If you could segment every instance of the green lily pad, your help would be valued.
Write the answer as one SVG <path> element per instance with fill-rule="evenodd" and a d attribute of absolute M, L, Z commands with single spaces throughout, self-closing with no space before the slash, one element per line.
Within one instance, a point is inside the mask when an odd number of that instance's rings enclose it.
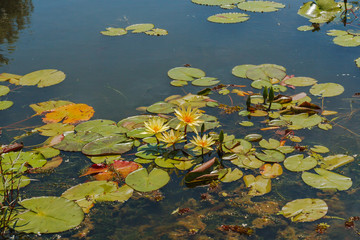
<path fill-rule="evenodd" d="M 287 127 L 290 129 L 294 129 L 310 128 L 317 125 L 318 124 L 322 121 L 322 119 L 319 115 L 315 114 L 310 116 L 309 115 L 308 113 L 300 113 L 302 114 L 288 115 L 284 115 L 280 116 L 280 119 L 291 123 L 292 124 Z"/>
<path fill-rule="evenodd" d="M 248 195 L 253 196 L 260 196 L 265 194 L 271 191 L 271 179 L 269 178 L 264 178 L 260 175 L 259 174 L 256 178 L 252 175 L 247 175 L 243 177 L 246 187 L 250 187 L 251 188 L 248 194 Z"/>
<path fill-rule="evenodd" d="M 0 101 L 0 110 L 4 110 L 10 108 L 13 104 L 13 102 L 11 101 Z"/>
<path fill-rule="evenodd" d="M 262 135 L 258 134 L 249 134 L 247 135 L 246 135 L 244 139 L 247 141 L 252 142 L 258 142 L 262 139 Z"/>
<path fill-rule="evenodd" d="M 119 36 L 127 34 L 127 30 L 126 30 L 123 28 L 117 28 L 109 27 L 105 29 L 107 30 L 105 31 L 103 31 L 99 32 L 103 35 L 110 36 Z"/>
<path fill-rule="evenodd" d="M 347 35 L 348 33 L 347 31 L 339 30 L 332 29 L 334 30 L 329 30 L 327 33 L 327 35 L 332 36 L 340 36 Z"/>
<path fill-rule="evenodd" d="M 16 215 L 14 222 L 15 223 L 8 226 L 15 226 L 14 230 L 21 232 L 32 233 L 38 234 L 39 233 L 53 233 L 62 232 L 73 228 L 79 225 L 83 220 L 84 214 L 80 207 L 74 202 L 61 197 L 33 197 L 35 198 L 26 199 L 20 202 L 20 205 L 28 210 Z"/>
<path fill-rule="evenodd" d="M 232 70 L 232 74 L 238 77 L 243 78 L 247 78 L 246 74 L 247 70 L 248 70 L 257 66 L 258 65 L 247 64 L 243 64 L 245 65 L 239 65 L 235 66 Z"/>
<path fill-rule="evenodd" d="M 58 144 L 57 144 L 52 147 L 65 151 L 81 151 L 83 147 L 84 146 L 88 143 L 92 141 L 103 137 L 103 136 L 97 133 L 89 132 L 81 132 L 76 134 L 74 133 L 70 133 L 66 135 L 65 136 L 63 140 Z"/>
<path fill-rule="evenodd" d="M 309 77 L 293 77 L 283 81 L 287 84 L 295 86 L 309 86 L 313 85 L 317 83 L 317 80 L 314 79 Z"/>
<path fill-rule="evenodd" d="M 303 154 L 296 154 L 298 155 L 294 155 L 287 157 L 284 161 L 284 167 L 290 171 L 296 172 L 309 170 L 313 168 L 318 164 L 316 159 L 312 158 L 314 157 L 309 156 L 305 158 Z"/>
<path fill-rule="evenodd" d="M 2 171 L 7 172 L 5 171 L 18 172 L 23 172 L 27 170 L 30 165 L 33 168 L 37 168 L 41 167 L 47 163 L 46 159 L 40 154 L 32 152 L 10 152 L 6 153 L 3 153 L 0 158 L 2 166 Z"/>
<path fill-rule="evenodd" d="M 243 121 L 239 123 L 241 126 L 249 127 L 254 126 L 254 123 L 249 121 Z"/>
<path fill-rule="evenodd" d="M 109 136 L 105 137 L 99 138 L 90 142 L 83 146 L 82 150 L 81 150 L 83 154 L 87 155 L 96 156 L 100 155 L 121 154 L 131 150 L 133 146 L 133 142 L 125 142 L 129 140 L 128 139 L 128 138 L 124 136 Z"/>
<path fill-rule="evenodd" d="M 264 162 L 258 159 L 253 155 L 249 155 L 247 156 L 243 155 L 239 155 L 238 160 L 242 160 L 242 163 L 245 167 L 255 169 L 260 168 L 264 163 Z"/>
<path fill-rule="evenodd" d="M 47 69 L 43 70 L 40 70 L 27 74 L 20 78 L 20 85 L 32 85 L 30 86 L 36 85 L 40 88 L 49 86 L 57 84 L 61 82 L 65 79 L 66 75 L 61 71 L 54 69 Z"/>
<path fill-rule="evenodd" d="M 351 178 L 320 168 L 316 168 L 314 169 L 317 174 L 312 173 L 308 172 L 303 172 L 302 177 L 303 181 L 307 184 L 315 188 L 317 188 L 323 190 L 338 190 L 340 191 L 349 189 L 352 185 L 352 181 Z"/>
<path fill-rule="evenodd" d="M 347 35 L 338 36 L 333 39 L 333 42 L 338 45 L 340 46 L 347 47 L 355 47 L 360 46 L 360 36 L 355 36 L 351 34 L 347 34 Z"/>
<path fill-rule="evenodd" d="M 285 154 L 287 154 L 292 152 L 296 149 L 294 147 L 290 146 L 280 146 L 277 148 L 275 149 Z"/>
<path fill-rule="evenodd" d="M 208 21 L 216 23 L 238 23 L 247 21 L 249 19 L 249 15 L 242 13 L 230 12 L 232 13 L 221 13 L 213 15 L 207 18 Z"/>
<path fill-rule="evenodd" d="M 269 88 L 273 85 L 268 81 L 264 80 L 256 80 L 252 82 L 251 85 L 253 88 L 257 89 L 261 89 L 265 87 Z"/>
<path fill-rule="evenodd" d="M 150 31 L 146 31 L 145 34 L 153 36 L 161 36 L 168 35 L 168 31 L 164 29 L 156 28 L 151 29 Z"/>
<path fill-rule="evenodd" d="M 47 158 L 52 158 L 60 154 L 60 150 L 50 147 L 41 147 L 39 148 L 34 148 L 33 150 L 38 153 L 42 154 L 45 157 L 43 158 L 49 159 Z"/>
<path fill-rule="evenodd" d="M 205 77 L 205 72 L 200 69 L 188 67 L 177 67 L 169 70 L 168 73 L 167 73 L 170 78 L 175 80 L 192 81 L 199 78 L 204 77 Z"/>
<path fill-rule="evenodd" d="M 254 12 L 272 12 L 280 10 L 280 9 L 285 7 L 286 6 L 280 3 L 267 1 L 245 1 L 247 2 L 242 2 L 238 4 L 238 8 L 242 10 Z"/>
<path fill-rule="evenodd" d="M 230 167 L 229 169 L 228 167 L 226 175 L 220 179 L 223 182 L 231 182 L 239 180 L 243 175 L 243 172 L 240 170 L 236 168 L 233 171 Z"/>
<path fill-rule="evenodd" d="M 176 87 L 180 87 L 188 85 L 188 82 L 183 80 L 174 80 L 170 82 L 171 85 Z"/>
<path fill-rule="evenodd" d="M 262 148 L 271 149 L 275 149 L 279 147 L 280 146 L 280 142 L 277 140 L 270 138 L 268 141 L 264 139 L 262 139 L 259 143 L 259 144 Z"/>
<path fill-rule="evenodd" d="M 136 115 L 138 116 L 133 116 L 126 118 L 122 120 L 117 123 L 118 126 L 124 128 L 128 130 L 132 130 L 138 128 L 144 127 L 144 122 L 148 120 L 153 117 L 150 115 Z"/>
<path fill-rule="evenodd" d="M 329 149 L 327 147 L 319 145 L 315 145 L 315 146 L 309 149 L 312 151 L 318 153 L 325 153 L 329 152 Z"/>
<path fill-rule="evenodd" d="M 10 175 L 4 174 L 4 179 L 2 177 L 0 180 L 0 198 L 2 194 L 1 192 L 5 190 L 15 190 L 26 186 L 30 183 L 31 179 L 25 176 L 17 177 L 11 177 Z M 5 181 L 3 180 L 5 179 Z"/>
<path fill-rule="evenodd" d="M 3 96 L 9 93 L 10 92 L 10 88 L 6 86 L 0 85 L 0 96 Z"/>
<path fill-rule="evenodd" d="M 147 133 L 145 128 L 136 128 L 138 129 L 134 129 L 126 133 L 126 135 L 130 138 L 144 138 L 149 137 L 154 135 L 151 133 Z"/>
<path fill-rule="evenodd" d="M 226 5 L 235 4 L 241 1 L 242 0 L 192 0 L 192 2 L 197 4 L 204 5 L 217 6 Z"/>
<path fill-rule="evenodd" d="M 146 23 L 142 24 L 134 24 L 129 26 L 125 28 L 128 31 L 132 31 L 132 33 L 140 33 L 148 31 L 154 28 L 154 24 Z"/>
<path fill-rule="evenodd" d="M 278 213 L 283 215 L 284 217 L 289 218 L 294 222 L 311 222 L 319 219 L 323 217 L 327 214 L 328 208 L 326 202 L 320 199 L 314 199 L 306 198 L 304 199 L 298 199 L 287 203 L 282 209 L 282 210 Z"/>
<path fill-rule="evenodd" d="M 356 59 L 355 62 L 356 66 L 360 68 L 360 57 Z"/>
<path fill-rule="evenodd" d="M 341 154 L 337 154 L 337 155 L 328 156 L 323 159 L 322 160 L 320 164 L 321 164 L 321 167 L 327 170 L 332 170 L 342 166 L 353 161 L 354 161 L 354 157 L 346 155 Z"/>
<path fill-rule="evenodd" d="M 285 160 L 285 155 L 282 153 L 276 150 L 263 150 L 262 153 L 255 153 L 256 157 L 265 162 L 281 162 Z"/>
<path fill-rule="evenodd" d="M 103 156 L 88 156 L 92 162 L 97 164 L 102 163 L 110 164 L 114 162 L 116 160 L 122 160 L 121 155 L 107 155 Z"/>
<path fill-rule="evenodd" d="M 169 158 L 159 157 L 157 157 L 154 162 L 156 162 L 154 163 L 160 167 L 165 168 L 175 168 L 174 163 L 178 163 L 180 162 Z"/>
<path fill-rule="evenodd" d="M 311 31 L 315 29 L 314 26 L 310 25 L 311 26 L 305 25 L 301 25 L 303 26 L 300 26 L 296 29 L 299 31 Z"/>
<path fill-rule="evenodd" d="M 192 160 L 188 160 L 190 161 L 178 161 L 178 163 L 174 163 L 174 165 L 177 169 L 182 170 L 187 170 L 194 166 L 194 164 Z"/>
<path fill-rule="evenodd" d="M 132 172 L 127 176 L 125 180 L 126 184 L 127 184 L 134 189 L 141 192 L 148 192 L 156 190 L 164 186 L 169 182 L 170 178 L 167 172 L 163 170 L 157 168 L 153 168 L 151 172 L 147 173 L 149 172 L 144 168 L 142 168 Z"/>
<path fill-rule="evenodd" d="M 321 84 L 316 84 L 311 87 L 310 90 L 309 90 L 312 95 L 326 97 L 330 97 L 339 95 L 343 93 L 344 92 L 344 88 L 342 85 L 335 83 L 325 83 Z"/>
<path fill-rule="evenodd" d="M 193 81 L 192 80 L 192 85 L 197 86 L 204 86 L 204 87 L 208 86 L 212 86 L 218 84 L 220 81 L 216 79 L 218 78 L 208 77 L 204 77 L 197 79 Z"/>
<path fill-rule="evenodd" d="M 174 108 L 175 108 L 178 106 L 174 104 L 161 101 L 162 102 L 159 102 L 155 103 L 148 107 L 147 108 L 146 110 L 151 113 L 159 113 L 168 114 L 174 112 Z"/>
<path fill-rule="evenodd" d="M 68 131 L 73 131 L 75 127 L 74 126 L 70 124 L 56 123 L 50 123 L 34 129 L 34 131 L 36 131 L 40 132 L 40 135 L 47 136 L 56 136 Z"/>
<path fill-rule="evenodd" d="M 105 137 L 105 136 L 118 135 L 127 132 L 127 129 L 122 127 L 118 127 L 116 123 L 117 122 L 111 121 L 113 120 L 95 119 L 97 120 L 92 120 L 78 124 L 75 128 L 76 133 L 77 132 L 92 132 L 100 134 Z"/>

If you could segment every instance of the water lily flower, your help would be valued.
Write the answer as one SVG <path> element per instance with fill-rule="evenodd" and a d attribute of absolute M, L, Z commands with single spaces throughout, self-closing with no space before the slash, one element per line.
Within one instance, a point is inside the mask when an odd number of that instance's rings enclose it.
<path fill-rule="evenodd" d="M 149 121 L 144 122 L 145 130 L 146 128 L 145 133 L 156 134 L 163 132 L 169 129 L 169 127 L 166 123 L 166 119 L 165 119 L 158 117 L 154 117 L 148 120 Z"/>
<path fill-rule="evenodd" d="M 182 127 L 185 127 L 185 135 L 186 133 L 186 128 L 187 126 L 191 127 L 196 134 L 197 134 L 196 126 L 199 126 L 199 124 L 204 122 L 205 121 L 198 119 L 201 117 L 202 113 L 197 109 L 191 109 L 190 105 L 186 110 L 182 105 L 181 108 L 175 109 L 175 115 L 180 121 L 181 122 L 177 125 L 176 129 L 178 129 Z"/>
<path fill-rule="evenodd" d="M 185 136 L 179 131 L 175 131 L 171 129 L 170 132 L 163 132 L 161 136 L 159 136 L 159 140 L 168 144 L 165 146 L 168 147 L 176 144 L 176 143 L 181 141 Z"/>
<path fill-rule="evenodd" d="M 202 138 L 198 135 L 192 138 L 194 139 L 189 141 L 196 146 L 194 149 L 195 151 L 199 150 L 203 151 L 203 149 L 212 150 L 213 150 L 210 146 L 214 144 L 215 143 L 214 139 L 210 136 L 205 135 L 204 134 Z"/>

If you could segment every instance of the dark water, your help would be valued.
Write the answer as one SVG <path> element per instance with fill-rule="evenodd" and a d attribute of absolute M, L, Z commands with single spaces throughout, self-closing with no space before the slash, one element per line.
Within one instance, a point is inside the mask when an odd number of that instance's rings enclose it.
<path fill-rule="evenodd" d="M 218 77 L 223 83 L 251 85 L 248 80 L 241 80 L 230 73 L 235 65 L 273 63 L 286 67 L 289 75 L 315 77 L 320 83 L 335 82 L 344 85 L 345 91 L 341 96 L 324 100 L 327 109 L 339 111 L 343 116 L 355 110 L 351 118 L 344 116 L 341 125 L 345 128 L 337 127 L 327 132 L 319 129 L 299 131 L 306 137 L 306 144 L 312 145 L 319 144 L 331 148 L 332 153 L 358 154 L 360 145 L 359 136 L 359 101 L 349 99 L 353 94 L 360 91 L 360 69 L 355 66 L 354 60 L 360 56 L 359 47 L 353 48 L 340 47 L 332 43 L 332 37 L 326 35 L 326 31 L 332 29 L 347 29 L 338 21 L 322 25 L 319 32 L 299 32 L 296 27 L 310 24 L 306 19 L 296 14 L 302 3 L 288 0 L 279 1 L 287 7 L 275 13 L 249 13 L 250 21 L 237 24 L 217 24 L 208 22 L 205 18 L 214 14 L 229 11 L 239 12 L 238 8 L 231 10 L 193 4 L 189 0 L 123 1 L 69 0 L 33 1 L 0 0 L 0 71 L 22 75 L 39 69 L 56 68 L 66 73 L 67 79 L 60 84 L 46 88 L 24 87 L 14 91 L 0 100 L 14 100 L 14 106 L 1 112 L 0 125 L 5 126 L 30 116 L 34 113 L 27 105 L 50 100 L 67 100 L 78 103 L 86 103 L 95 109 L 94 119 L 100 118 L 118 121 L 125 117 L 138 114 L 135 108 L 152 104 L 174 94 L 183 94 L 181 89 L 170 86 L 166 73 L 171 68 L 187 64 L 204 70 L 208 76 Z M 226 235 L 216 230 L 221 224 L 252 225 L 252 221 L 261 214 L 248 212 L 247 206 L 253 207 L 255 203 L 245 203 L 239 199 L 234 199 L 234 207 L 220 194 L 222 190 L 238 196 L 242 193 L 236 184 L 223 185 L 221 190 L 211 193 L 213 201 L 200 201 L 200 194 L 207 192 L 207 188 L 187 189 L 178 179 L 161 190 L 166 197 L 161 203 L 147 199 L 131 200 L 125 204 L 97 204 L 89 216 L 89 239 L 243 239 L 237 235 Z M 358 162 L 356 161 L 343 171 L 354 179 L 353 193 L 323 194 L 304 185 L 297 187 L 301 181 L 299 175 L 283 177 L 275 181 L 279 189 L 254 201 L 279 201 L 280 208 L 288 201 L 301 197 L 312 197 L 327 198 L 330 210 L 329 215 L 345 218 L 360 214 L 359 201 Z M 83 155 L 67 154 L 69 162 L 61 166 L 55 175 L 43 177 L 41 182 L 30 185 L 25 191 L 24 196 L 59 195 L 70 186 L 82 182 L 77 177 L 80 170 L 90 163 Z M 168 30 L 168 36 L 153 37 L 142 34 L 129 34 L 119 37 L 107 37 L 100 34 L 106 27 L 124 27 L 137 23 L 153 23 L 156 27 Z M 290 222 L 275 216 L 273 220 L 276 224 L 257 230 L 253 239 L 295 239 L 290 235 L 280 238 L 279 232 L 287 228 Z M 331 229 L 319 239 L 357 239 L 353 231 L 344 229 L 342 221 L 330 220 Z M 236 116 L 223 116 L 226 130 L 240 135 L 245 133 L 238 129 L 240 118 Z M 178 207 L 188 207 L 196 211 L 192 217 L 170 215 Z M 314 232 L 314 223 L 289 225 L 298 232 Z M 196 228 L 204 227 L 201 234 L 180 235 L 189 228 L 180 222 L 186 222 Z M 12 137 L 20 133 L 4 130 L 0 138 L 2 145 L 12 141 Z M 39 143 L 40 137 L 32 137 L 23 141 L 29 145 Z M 31 119 L 22 126 L 41 125 L 39 119 Z M 64 233 L 63 237 L 75 238 L 76 230 Z M 188 86 L 185 91 L 195 93 L 198 88 Z M 349 27 L 360 29 L 358 21 Z M 50 186 L 58 186 L 57 191 L 49 190 Z M 302 237 L 296 239 L 306 239 L 307 233 Z"/>

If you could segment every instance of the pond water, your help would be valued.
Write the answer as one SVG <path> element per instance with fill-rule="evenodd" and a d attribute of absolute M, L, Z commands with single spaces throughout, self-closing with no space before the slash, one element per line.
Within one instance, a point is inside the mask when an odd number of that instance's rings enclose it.
<path fill-rule="evenodd" d="M 338 18 L 328 24 L 322 24 L 319 31 L 298 32 L 297 27 L 309 24 L 309 20 L 297 14 L 302 2 L 286 0 L 278 0 L 286 6 L 278 12 L 262 13 L 246 12 L 251 16 L 247 22 L 232 24 L 216 24 L 206 20 L 209 16 L 224 12 L 245 12 L 238 9 L 226 10 L 216 6 L 197 5 L 188 0 L 123 1 L 115 0 L 100 1 L 92 0 L 1 0 L 0 5 L 0 72 L 23 75 L 41 69 L 57 69 L 66 73 L 66 79 L 59 84 L 45 88 L 27 87 L 16 88 L 0 100 L 10 100 L 15 103 L 11 108 L 1 111 L 0 126 L 7 126 L 35 114 L 29 105 L 50 100 L 65 100 L 77 103 L 84 103 L 94 108 L 95 113 L 92 119 L 109 119 L 117 122 L 122 119 L 139 113 L 136 108 L 150 105 L 174 94 L 196 93 L 202 88 L 189 85 L 183 88 L 171 87 L 167 73 L 170 69 L 188 64 L 205 71 L 206 75 L 218 78 L 222 84 L 246 85 L 246 90 L 251 90 L 250 80 L 236 77 L 230 72 L 236 65 L 270 63 L 284 66 L 288 75 L 312 77 L 320 83 L 332 82 L 341 84 L 345 90 L 339 97 L 325 98 L 324 105 L 327 110 L 339 111 L 339 120 L 332 130 L 326 131 L 320 129 L 300 130 L 297 135 L 306 137 L 302 145 L 326 145 L 333 154 L 355 155 L 355 161 L 336 171 L 353 179 L 353 186 L 348 191 L 326 192 L 310 187 L 303 183 L 300 175 L 284 171 L 284 175 L 273 180 L 273 190 L 268 194 L 250 199 L 245 196 L 247 191 L 242 180 L 218 186 L 209 190 L 208 186 L 189 189 L 181 181 L 186 172 L 180 172 L 178 178 L 173 171 L 171 182 L 160 190 L 164 198 L 159 202 L 154 195 L 135 195 L 125 203 L 96 203 L 80 228 L 55 235 L 28 236 L 35 239 L 53 239 L 60 235 L 65 239 L 186 239 L 354 239 L 359 237 L 353 229 L 345 229 L 343 220 L 329 218 L 307 223 L 295 223 L 271 211 L 265 213 L 267 208 L 276 209 L 297 198 L 320 198 L 326 200 L 329 207 L 328 215 L 345 219 L 360 215 L 359 200 L 359 172 L 358 157 L 360 146 L 360 135 L 359 101 L 352 96 L 360 91 L 360 70 L 353 61 L 360 56 L 359 47 L 343 47 L 334 44 L 326 32 L 331 29 L 360 29 L 359 19 L 345 27 Z M 23 198 L 38 196 L 59 196 L 69 187 L 90 180 L 86 177 L 78 178 L 80 172 L 92 163 L 81 153 L 62 152 L 63 162 L 54 173 L 30 176 L 40 181 L 32 183 L 23 190 Z M 110 37 L 99 34 L 108 27 L 123 27 L 138 23 L 152 23 L 158 28 L 166 29 L 169 34 L 165 36 L 150 36 L 143 34 L 127 34 L 122 36 Z M 225 132 L 242 139 L 247 133 L 256 133 L 238 124 L 245 119 L 236 113 L 229 115 L 221 114 L 219 109 L 205 108 L 206 112 L 219 118 Z M 12 128 L 4 128 L 0 137 L 0 144 L 10 144 L 14 137 L 25 133 L 18 128 L 42 125 L 40 117 L 36 117 L 16 125 L 16 131 Z M 254 227 L 255 233 L 249 237 L 238 233 L 218 231 L 219 226 L 226 224 Z M 43 136 L 32 136 L 22 139 L 26 150 L 46 140 Z M 331 226 L 325 234 L 315 234 L 316 223 L 326 222 Z M 191 212 L 181 215 L 171 213 L 178 208 L 189 208 Z M 273 223 L 259 228 L 260 223 L 253 221 L 265 218 Z M 230 100 L 225 95 L 213 98 L 230 105 Z M 266 138 L 275 137 L 275 132 L 259 132 Z M 244 104 L 243 98 L 234 98 L 238 105 Z M 353 6 L 359 6 L 359 1 L 353 1 Z M 315 99 L 315 103 L 321 105 L 321 100 Z M 134 159 L 130 154 L 125 160 Z M 201 194 L 207 194 L 203 200 Z M 290 89 L 290 94 L 297 92 Z"/>

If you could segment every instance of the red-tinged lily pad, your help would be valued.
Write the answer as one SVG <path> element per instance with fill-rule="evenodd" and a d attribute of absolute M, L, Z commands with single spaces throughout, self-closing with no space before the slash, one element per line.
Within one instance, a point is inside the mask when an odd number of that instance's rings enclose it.
<path fill-rule="evenodd" d="M 92 174 L 94 174 L 95 179 L 100 180 L 111 180 L 119 176 L 123 177 L 121 178 L 126 178 L 130 173 L 136 170 L 141 167 L 140 165 L 134 162 L 130 161 L 115 160 L 114 163 L 110 164 L 95 164 L 91 165 L 85 173 L 80 176 L 80 177 Z"/>
<path fill-rule="evenodd" d="M 149 173 L 146 168 L 142 168 L 132 172 L 127 176 L 125 180 L 126 184 L 133 188 L 134 189 L 141 192 L 148 192 L 153 191 L 159 189 L 164 186 L 169 182 L 170 178 L 169 174 L 165 171 L 161 169 L 157 168 L 153 168 Z"/>
<path fill-rule="evenodd" d="M 133 142 L 125 142 L 129 140 L 128 139 L 127 137 L 123 135 L 118 135 L 120 136 L 110 136 L 99 138 L 90 142 L 83 146 L 82 150 L 81 150 L 83 154 L 87 155 L 96 156 L 104 155 L 117 154 L 121 154 L 126 152 L 132 149 L 133 145 Z"/>

